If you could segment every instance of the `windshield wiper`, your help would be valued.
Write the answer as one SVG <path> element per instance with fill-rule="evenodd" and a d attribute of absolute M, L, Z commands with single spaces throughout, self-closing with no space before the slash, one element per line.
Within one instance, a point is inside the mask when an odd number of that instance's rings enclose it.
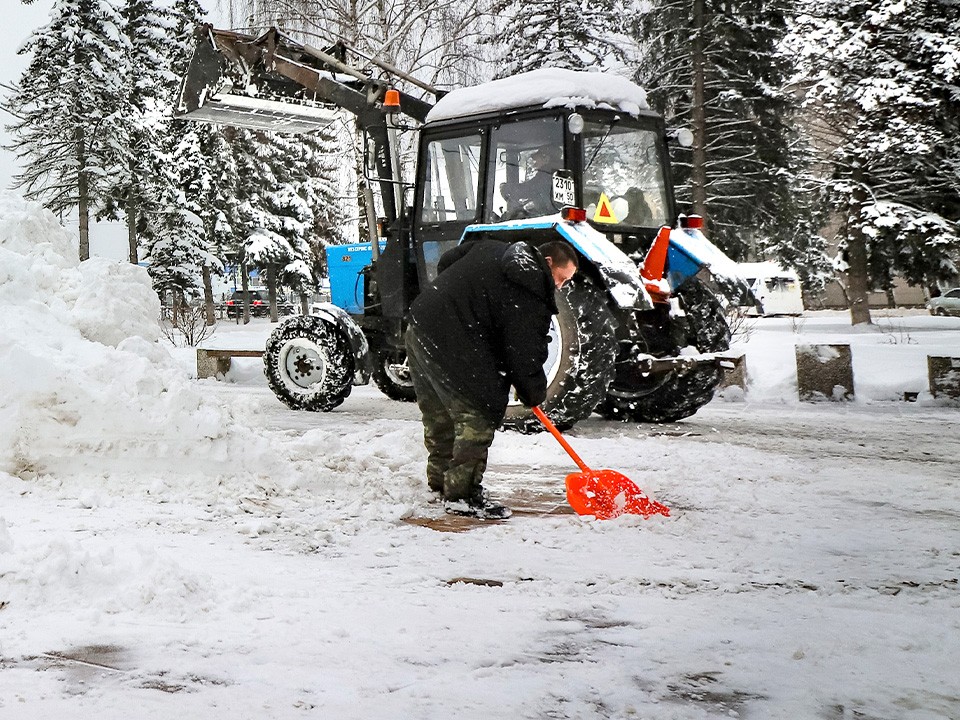
<path fill-rule="evenodd" d="M 614 125 L 620 121 L 620 116 L 616 115 L 611 120 L 604 134 L 596 146 L 590 159 L 584 167 L 584 172 L 591 167 L 599 151 L 606 141 L 612 131 Z"/>

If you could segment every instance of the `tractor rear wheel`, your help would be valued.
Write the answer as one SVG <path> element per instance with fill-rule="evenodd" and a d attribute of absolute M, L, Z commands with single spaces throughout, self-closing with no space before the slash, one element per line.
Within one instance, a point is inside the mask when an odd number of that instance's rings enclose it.
<path fill-rule="evenodd" d="M 722 370 L 716 365 L 699 365 L 685 372 L 676 370 L 650 377 L 646 384 L 630 385 L 613 382 L 603 403 L 598 410 L 605 418 L 629 422 L 673 422 L 692 415 L 713 398 L 714 392 L 722 377 Z M 675 345 L 679 348 L 694 346 L 699 353 L 721 352 L 729 349 L 730 332 L 722 306 L 714 294 L 700 281 L 695 279 L 688 282 L 675 293 L 684 312 L 683 316 L 671 318 L 668 330 Z"/>
<path fill-rule="evenodd" d="M 380 391 L 391 399 L 399 401 L 412 402 L 416 400 L 416 395 L 407 362 L 406 352 L 402 350 L 381 349 L 373 353 L 374 361 L 372 372 L 372 378 Z"/>
<path fill-rule="evenodd" d="M 556 295 L 559 312 L 554 318 L 550 331 L 549 356 L 544 367 L 547 378 L 547 397 L 540 407 L 560 429 L 568 429 L 579 421 L 588 417 L 605 396 L 607 387 L 613 377 L 616 352 L 615 324 L 613 316 L 601 292 L 588 281 L 577 279 Z M 538 432 L 544 429 L 530 410 L 513 401 L 508 407 L 503 427 L 524 432 Z"/>
<path fill-rule="evenodd" d="M 269 336 L 264 356 L 264 370 L 269 386 L 283 403 L 294 410 L 328 411 L 340 405 L 351 393 L 354 368 L 354 358 L 349 339 L 344 329 L 331 319 L 315 315 L 301 315 L 285 321 Z"/>

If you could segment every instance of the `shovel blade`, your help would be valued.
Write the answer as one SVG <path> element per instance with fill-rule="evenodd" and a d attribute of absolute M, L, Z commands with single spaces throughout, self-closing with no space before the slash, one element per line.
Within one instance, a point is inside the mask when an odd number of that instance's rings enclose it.
<path fill-rule="evenodd" d="M 566 479 L 567 499 L 572 508 L 580 515 L 590 515 L 602 520 L 616 518 L 623 514 L 638 514 L 645 518 L 658 514 L 669 516 L 669 508 L 661 503 L 651 500 L 635 483 L 625 476 L 613 470 L 603 469 L 570 474 Z"/>

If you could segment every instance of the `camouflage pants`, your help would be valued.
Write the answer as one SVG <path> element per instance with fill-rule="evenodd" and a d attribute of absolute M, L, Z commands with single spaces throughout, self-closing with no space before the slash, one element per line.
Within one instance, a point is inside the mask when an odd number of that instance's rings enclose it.
<path fill-rule="evenodd" d="M 463 398 L 440 382 L 442 373 L 423 351 L 412 330 L 408 330 L 405 338 L 409 365 L 424 428 L 424 444 L 428 452 L 427 479 L 430 489 L 442 493 L 446 500 L 460 500 L 479 496 L 482 492 L 481 484 L 487 461 L 488 451 L 494 437 L 496 426 L 474 408 Z"/>

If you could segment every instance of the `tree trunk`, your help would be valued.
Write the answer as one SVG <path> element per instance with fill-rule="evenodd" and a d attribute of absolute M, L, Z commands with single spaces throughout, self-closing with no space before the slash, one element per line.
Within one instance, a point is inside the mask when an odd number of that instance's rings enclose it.
<path fill-rule="evenodd" d="M 89 208 L 90 204 L 89 193 L 89 179 L 86 164 L 84 129 L 78 126 L 76 133 L 78 170 L 77 179 L 79 230 L 79 261 L 87 261 L 90 257 L 89 218 Z"/>
<path fill-rule="evenodd" d="M 129 200 L 125 203 L 125 210 L 127 230 L 128 246 L 128 256 L 129 262 L 136 265 L 139 261 L 138 252 L 138 242 L 136 225 L 137 217 L 136 205 L 133 201 Z"/>
<path fill-rule="evenodd" d="M 89 217 L 89 200 L 87 183 L 85 173 L 81 173 L 78 183 L 78 187 L 79 243 L 79 258 L 81 262 L 90 259 Z"/>
<path fill-rule="evenodd" d="M 249 284 L 249 278 L 246 263 L 240 263 L 241 277 L 241 286 L 243 293 L 243 324 L 249 324 L 250 320 L 250 307 Z"/>
<path fill-rule="evenodd" d="M 863 207 L 867 198 L 866 192 L 863 188 L 862 178 L 858 172 L 852 177 L 856 187 L 854 193 L 853 204 L 848 218 L 847 247 L 848 259 L 848 289 L 852 325 L 872 324 L 868 296 L 870 283 L 869 278 L 867 248 L 866 238 L 863 232 Z"/>
<path fill-rule="evenodd" d="M 310 311 L 309 310 L 309 296 L 307 292 L 303 292 L 299 294 L 300 300 L 300 307 L 302 315 L 308 315 Z"/>
<path fill-rule="evenodd" d="M 707 128 L 705 104 L 705 79 L 706 65 L 705 42 L 705 0 L 694 0 L 692 15 L 692 82 L 691 115 L 693 136 L 691 177 L 691 185 L 692 212 L 703 217 L 705 228 L 707 220 Z"/>
<path fill-rule="evenodd" d="M 173 327 L 179 327 L 181 319 L 184 315 L 186 308 L 186 303 L 182 291 L 178 289 L 173 289 L 172 320 Z"/>
<path fill-rule="evenodd" d="M 216 322 L 214 297 L 213 297 L 211 271 L 209 265 L 204 265 L 202 271 L 202 275 L 204 295 L 204 300 L 206 323 L 207 326 L 213 326 Z"/>
<path fill-rule="evenodd" d="M 139 203 L 132 196 L 134 191 L 130 187 L 125 205 L 125 209 L 128 241 L 128 253 L 129 261 L 133 264 L 138 264 L 139 259 L 138 254 L 138 239 L 137 224 L 139 213 Z M 132 157 L 128 162 L 128 171 L 131 178 L 136 177 L 136 166 Z"/>
<path fill-rule="evenodd" d="M 272 263 L 267 266 L 267 284 L 268 292 L 270 320 L 272 324 L 278 322 L 277 289 L 276 266 Z"/>
<path fill-rule="evenodd" d="M 78 126 L 75 131 L 75 145 L 77 165 L 77 183 L 79 230 L 79 246 L 78 255 L 81 262 L 90 259 L 89 224 L 89 179 L 86 161 L 85 132 L 83 126 Z"/>

